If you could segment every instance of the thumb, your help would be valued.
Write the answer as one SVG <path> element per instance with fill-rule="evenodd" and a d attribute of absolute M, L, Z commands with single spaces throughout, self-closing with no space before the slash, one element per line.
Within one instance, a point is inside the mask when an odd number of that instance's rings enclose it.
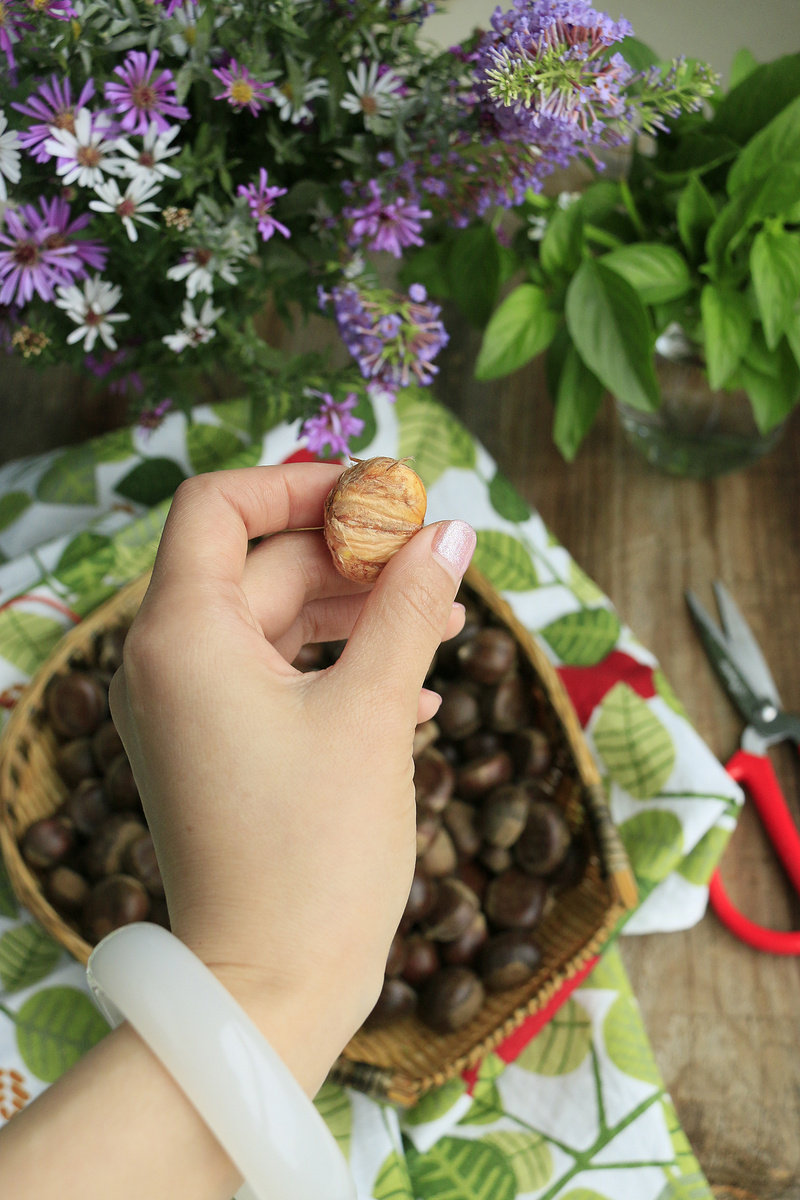
<path fill-rule="evenodd" d="M 353 694 L 369 704 L 377 703 L 395 705 L 415 719 L 420 690 L 434 654 L 444 634 L 456 592 L 475 549 L 476 535 L 472 527 L 459 519 L 425 526 L 386 564 L 368 597 L 336 666 L 340 682 L 345 676 Z"/>

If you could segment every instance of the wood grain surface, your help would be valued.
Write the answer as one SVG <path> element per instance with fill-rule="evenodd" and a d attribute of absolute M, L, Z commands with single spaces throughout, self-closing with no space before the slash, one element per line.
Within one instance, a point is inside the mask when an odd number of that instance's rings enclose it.
<path fill-rule="evenodd" d="M 749 470 L 710 481 L 678 480 L 652 470 L 626 445 L 609 403 L 573 465 L 563 462 L 549 439 L 551 412 L 539 363 L 495 384 L 475 384 L 464 369 L 475 349 L 474 339 L 452 340 L 437 391 L 486 447 L 521 494 L 540 511 L 548 526 L 612 600 L 622 618 L 656 655 L 701 735 L 722 760 L 736 749 L 742 724 L 708 668 L 684 605 L 684 588 L 691 587 L 711 606 L 710 581 L 720 578 L 730 588 L 762 643 L 787 708 L 800 709 L 800 415 L 771 456 Z M 681 1121 L 708 1178 L 721 1200 L 800 1200 L 800 960 L 764 956 L 738 942 L 710 915 L 688 932 L 622 938 L 623 953 L 657 1059 Z M 116 426 L 125 416 L 119 403 L 98 402 L 56 371 L 45 382 L 33 372 L 20 380 L 6 372 L 0 390 L 0 461 L 75 441 Z M 778 928 L 800 928 L 800 900 L 791 892 L 748 805 L 725 856 L 723 874 L 733 898 L 753 919 Z M 796 816 L 800 810 L 797 755 L 783 746 L 773 758 Z"/>

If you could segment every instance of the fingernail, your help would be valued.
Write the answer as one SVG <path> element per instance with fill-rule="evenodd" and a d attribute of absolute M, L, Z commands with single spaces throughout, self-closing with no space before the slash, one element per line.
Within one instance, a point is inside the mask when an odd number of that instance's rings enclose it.
<path fill-rule="evenodd" d="M 460 520 L 451 520 L 440 525 L 432 544 L 432 551 L 456 582 L 460 580 L 467 568 L 472 557 L 477 540 L 475 532 L 469 524 Z"/>

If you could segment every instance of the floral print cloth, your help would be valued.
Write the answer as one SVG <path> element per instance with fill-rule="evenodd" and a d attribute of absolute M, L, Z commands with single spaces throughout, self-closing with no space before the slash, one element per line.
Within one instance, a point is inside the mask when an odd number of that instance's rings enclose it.
<path fill-rule="evenodd" d="M 517 1041 L 513 1054 L 491 1053 L 468 1079 L 453 1079 L 408 1111 L 328 1082 L 315 1101 L 347 1155 L 362 1200 L 709 1200 L 710 1192 L 666 1094 L 617 948 L 612 942 L 598 963 L 534 1037 Z M 693 729 L 654 658 L 625 626 L 610 603 L 498 471 L 492 459 L 451 414 L 426 394 L 409 389 L 395 404 L 380 402 L 354 453 L 411 457 L 428 490 L 428 518 L 464 517 L 479 531 L 475 562 L 544 645 L 572 698 L 604 780 L 613 813 L 637 875 L 641 902 L 626 924 L 625 933 L 685 928 L 705 912 L 708 879 L 734 826 L 742 795 Z M 151 564 L 171 495 L 183 478 L 198 472 L 306 456 L 294 426 L 279 426 L 257 442 L 248 437 L 246 404 L 232 401 L 196 409 L 192 422 L 173 414 L 154 432 L 125 428 L 82 444 L 0 466 L 0 724 L 23 686 L 72 624 Z M 89 996 L 83 970 L 22 909 L 0 871 L 0 1122 L 9 1118 L 62 1073 L 108 1030 Z"/>

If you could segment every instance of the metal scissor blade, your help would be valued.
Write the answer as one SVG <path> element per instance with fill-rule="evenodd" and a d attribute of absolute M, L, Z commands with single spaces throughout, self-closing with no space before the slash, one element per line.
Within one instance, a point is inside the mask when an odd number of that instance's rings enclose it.
<path fill-rule="evenodd" d="M 727 693 L 746 721 L 750 723 L 758 720 L 764 698 L 756 694 L 732 655 L 725 637 L 694 593 L 687 590 L 684 596 L 697 626 L 700 637 L 710 662 L 720 679 Z"/>
<path fill-rule="evenodd" d="M 778 710 L 782 708 L 780 696 L 767 662 L 748 624 L 728 590 L 718 580 L 713 587 L 728 649 L 753 691 L 761 698 L 770 700 Z"/>

